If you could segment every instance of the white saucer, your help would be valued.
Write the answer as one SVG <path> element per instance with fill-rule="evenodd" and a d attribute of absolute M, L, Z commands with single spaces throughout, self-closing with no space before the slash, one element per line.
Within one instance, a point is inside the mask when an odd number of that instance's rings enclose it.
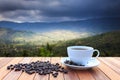
<path fill-rule="evenodd" d="M 61 59 L 62 64 L 66 65 L 68 67 L 73 68 L 71 69 L 83 70 L 95 67 L 99 65 L 100 63 L 97 59 L 93 58 L 92 57 L 90 61 L 87 62 L 89 63 L 84 66 L 71 65 L 69 64 L 63 63 L 67 60 L 71 60 L 67 57 L 64 58 Z"/>

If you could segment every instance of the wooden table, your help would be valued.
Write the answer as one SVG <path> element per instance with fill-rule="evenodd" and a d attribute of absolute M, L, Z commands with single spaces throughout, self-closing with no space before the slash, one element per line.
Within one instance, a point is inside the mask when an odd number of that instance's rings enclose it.
<path fill-rule="evenodd" d="M 99 57 L 98 60 L 100 61 L 100 65 L 97 67 L 92 68 L 92 69 L 80 71 L 81 70 L 73 70 L 66 67 L 60 63 L 60 59 L 62 58 L 58 57 L 51 57 L 53 58 L 47 57 L 23 57 L 25 58 L 21 57 L 0 57 L 0 80 L 120 80 L 120 57 Z M 69 70 L 68 74 L 59 73 L 58 77 L 56 78 L 54 78 L 51 74 L 49 75 L 40 75 L 36 73 L 31 75 L 24 73 L 26 72 L 16 71 L 18 72 L 7 70 L 6 67 L 11 64 L 24 63 L 28 63 L 33 61 L 37 61 L 38 60 L 44 61 L 48 60 L 52 62 L 50 63 L 55 63 L 57 62 L 61 64 L 63 66 Z"/>

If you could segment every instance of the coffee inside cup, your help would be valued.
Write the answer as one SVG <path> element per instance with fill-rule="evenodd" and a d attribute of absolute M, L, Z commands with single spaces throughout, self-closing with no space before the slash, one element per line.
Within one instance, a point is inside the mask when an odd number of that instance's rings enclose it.
<path fill-rule="evenodd" d="M 86 48 L 70 48 L 73 50 L 89 50 Z"/>

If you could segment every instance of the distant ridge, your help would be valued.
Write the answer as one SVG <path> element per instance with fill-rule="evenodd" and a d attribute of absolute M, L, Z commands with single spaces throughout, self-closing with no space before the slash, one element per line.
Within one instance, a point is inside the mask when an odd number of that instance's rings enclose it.
<path fill-rule="evenodd" d="M 20 23 L 8 21 L 0 21 L 0 27 L 9 28 L 11 28 L 15 30 L 22 30 L 36 32 L 45 32 L 53 30 L 68 30 L 80 32 L 87 32 L 85 31 L 89 32 L 98 33 L 107 32 L 115 30 L 119 30 L 120 28 L 120 18 L 118 17 L 116 18 L 113 17 L 109 18 L 97 18 L 84 20 L 72 21 L 56 22 L 28 22 Z"/>
<path fill-rule="evenodd" d="M 29 43 L 29 44 L 33 43 L 38 45 L 42 44 L 46 44 L 47 42 L 52 43 L 54 43 L 60 41 L 74 39 L 78 38 L 82 38 L 86 37 L 91 36 L 91 34 L 86 32 L 78 33 L 79 32 L 74 32 L 67 30 L 55 30 L 47 32 L 41 33 L 31 32 L 33 31 L 14 30 L 10 28 L 1 28 L 0 26 L 0 41 L 1 43 L 5 43 L 12 44 L 14 41 L 15 45 L 16 43 L 21 44 Z"/>
<path fill-rule="evenodd" d="M 93 47 L 96 49 L 100 50 L 100 56 L 120 56 L 120 30 L 116 30 L 118 31 L 115 31 L 104 33 L 97 35 L 81 39 L 76 39 L 67 41 L 59 44 L 59 42 L 57 45 L 54 50 L 56 50 L 54 51 L 62 55 L 67 56 L 66 53 L 67 55 L 66 50 L 66 48 L 67 46 L 80 45 L 92 46 Z M 61 52 L 62 50 L 62 54 Z"/>

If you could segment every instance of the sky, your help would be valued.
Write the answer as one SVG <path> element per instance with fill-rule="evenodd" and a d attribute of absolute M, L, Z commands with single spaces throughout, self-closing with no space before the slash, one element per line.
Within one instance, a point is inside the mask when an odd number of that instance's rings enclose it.
<path fill-rule="evenodd" d="M 49 22 L 64 21 L 81 20 L 83 20 L 91 18 L 108 17 L 120 17 L 120 0 L 0 0 L 0 21 L 7 21 L 24 22 Z"/>

